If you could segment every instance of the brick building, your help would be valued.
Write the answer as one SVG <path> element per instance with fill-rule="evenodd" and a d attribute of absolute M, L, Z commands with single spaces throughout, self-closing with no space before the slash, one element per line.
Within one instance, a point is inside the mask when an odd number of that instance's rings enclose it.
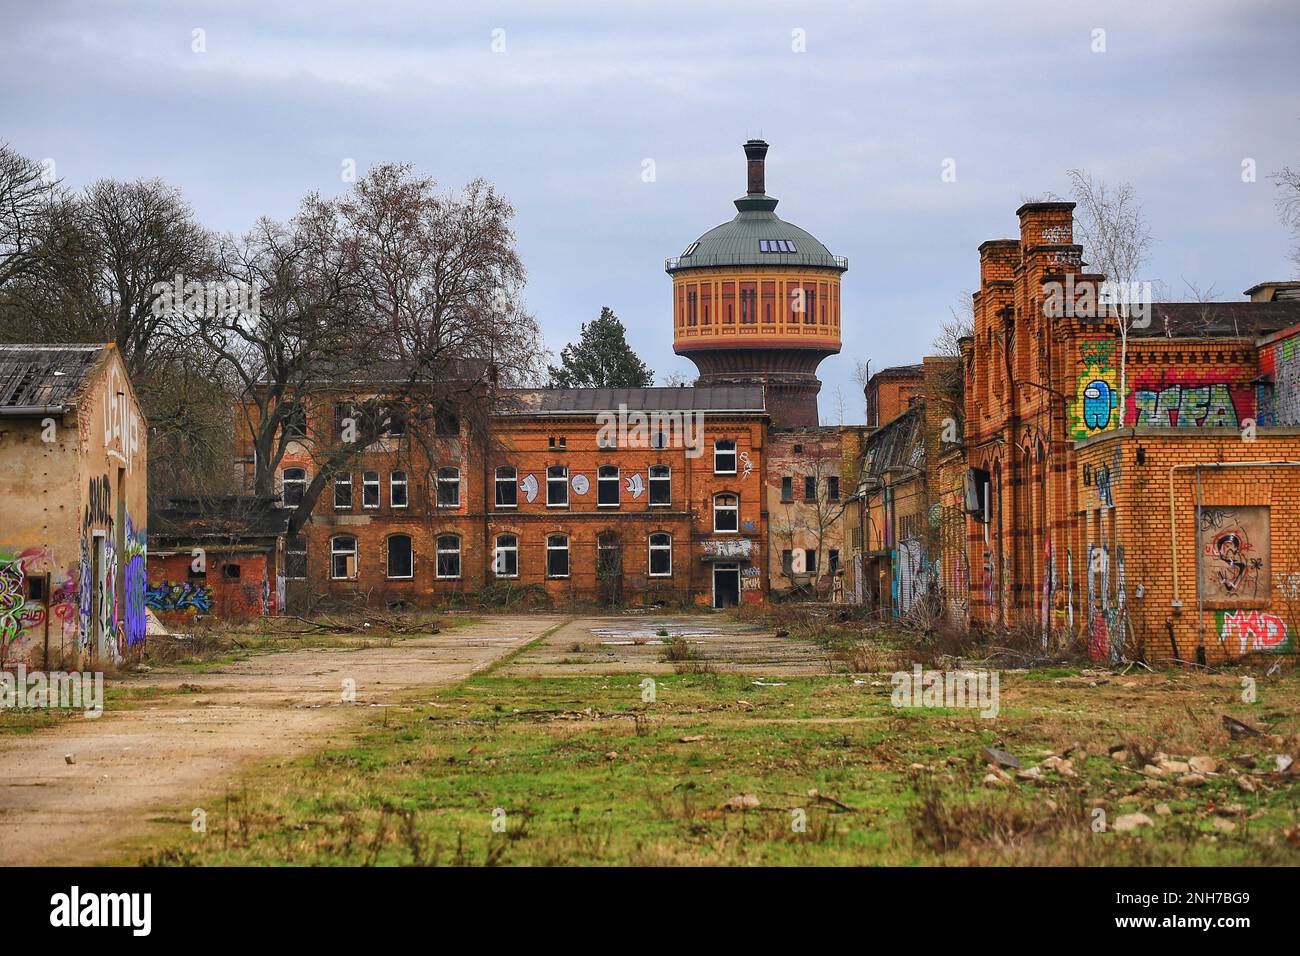
<path fill-rule="evenodd" d="M 146 629 L 145 595 L 147 434 L 145 422 L 117 348 L 111 345 L 0 345 L 0 535 L 0 663 L 26 661 L 53 668 L 63 662 L 86 667 L 132 658 L 142 650 Z"/>
<path fill-rule="evenodd" d="M 972 335 L 962 340 L 961 468 L 943 457 L 925 475 L 935 525 L 956 506 L 966 515 L 964 549 L 948 535 L 930 539 L 923 561 L 955 569 L 940 576 L 951 606 L 966 601 L 973 624 L 1033 627 L 1046 647 L 1069 639 L 1085 641 L 1095 658 L 1148 655 L 1203 660 L 1295 649 L 1295 582 L 1300 579 L 1294 503 L 1300 490 L 1300 434 L 1296 429 L 1296 336 L 1300 307 L 1294 283 L 1264 283 L 1243 303 L 1137 303 L 1125 321 L 1105 277 L 1084 273 L 1080 247 L 1073 242 L 1073 203 L 1049 202 L 1021 206 L 1019 238 L 991 240 L 979 246 L 980 272 Z"/>
<path fill-rule="evenodd" d="M 726 606 L 759 599 L 766 589 L 762 566 L 767 531 L 762 489 L 767 416 L 760 387 L 499 390 L 487 434 L 476 435 L 465 425 L 439 446 L 445 452 L 434 461 L 422 456 L 413 434 L 388 435 L 367 449 L 346 472 L 337 472 L 301 533 L 283 542 L 283 569 L 288 606 L 311 606 L 321 601 L 426 606 L 467 594 L 544 594 L 550 601 Z M 291 446 L 279 471 L 284 507 L 294 508 L 321 454 L 305 444 Z"/>

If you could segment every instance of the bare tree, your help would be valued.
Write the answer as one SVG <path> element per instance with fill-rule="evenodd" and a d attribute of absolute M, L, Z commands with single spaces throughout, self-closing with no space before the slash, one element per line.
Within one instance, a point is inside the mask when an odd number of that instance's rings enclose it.
<path fill-rule="evenodd" d="M 1292 238 L 1296 243 L 1290 255 L 1296 270 L 1296 275 L 1300 277 L 1300 168 L 1287 166 L 1272 177 L 1279 188 L 1279 193 L 1276 200 L 1281 222 L 1292 230 Z"/>
<path fill-rule="evenodd" d="M 1149 255 L 1151 240 L 1150 230 L 1134 187 L 1129 183 L 1119 183 L 1113 187 L 1079 169 L 1068 170 L 1076 203 L 1076 220 L 1086 260 L 1121 290 L 1113 303 L 1120 331 L 1121 347 L 1119 378 L 1119 395 L 1127 395 L 1127 362 L 1128 336 L 1134 320 L 1132 296 L 1141 270 Z"/>
<path fill-rule="evenodd" d="M 537 378 L 540 350 L 536 323 L 518 302 L 524 278 L 510 226 L 513 208 L 486 183 L 478 180 L 456 195 L 435 193 L 433 181 L 415 177 L 405 165 L 382 165 L 372 170 L 339 202 L 309 195 L 289 225 L 262 220 L 248 236 L 223 242 L 222 273 L 257 290 L 258 307 L 192 317 L 196 331 L 216 353 L 239 398 L 239 416 L 253 448 L 253 491 L 262 497 L 275 494 L 277 476 L 290 448 L 310 455 L 314 473 L 301 492 L 288 532 L 295 535 L 309 517 L 327 483 L 363 450 L 400 431 L 425 452 L 427 475 L 443 457 L 456 457 L 464 428 L 486 437 L 493 386 Z"/>
<path fill-rule="evenodd" d="M 47 180 L 42 166 L 35 161 L 23 156 L 4 143 L 0 143 L 0 290 L 4 289 L 11 281 L 30 272 L 37 264 L 49 204 L 56 194 L 57 184 Z"/>

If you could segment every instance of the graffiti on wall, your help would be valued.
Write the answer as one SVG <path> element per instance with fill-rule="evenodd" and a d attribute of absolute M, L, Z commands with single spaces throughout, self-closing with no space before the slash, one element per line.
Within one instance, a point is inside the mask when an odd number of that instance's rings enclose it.
<path fill-rule="evenodd" d="M 1253 416 L 1253 395 L 1249 382 L 1254 376 L 1253 372 L 1240 369 L 1200 370 L 1145 372 L 1134 375 L 1126 410 L 1126 424 L 1149 427 L 1239 427 L 1242 421 Z"/>
<path fill-rule="evenodd" d="M 1114 413 L 1118 406 L 1118 375 L 1114 361 L 1115 342 L 1111 340 L 1088 340 L 1080 344 L 1080 367 L 1075 400 L 1070 407 L 1070 431 L 1073 438 L 1081 439 L 1116 426 L 1118 422 Z"/>
<path fill-rule="evenodd" d="M 1300 426 L 1300 333 L 1273 343 L 1260 349 L 1259 360 L 1261 382 L 1258 387 L 1258 424 L 1263 425 Z"/>
<path fill-rule="evenodd" d="M 132 469 L 135 458 L 140 448 L 140 420 L 128 395 L 126 384 L 118 368 L 113 366 L 106 379 L 106 390 L 104 398 L 104 447 L 108 455 L 122 463 L 129 473 Z"/>
<path fill-rule="evenodd" d="M 59 633 L 75 619 L 76 570 L 72 569 L 61 570 L 56 567 L 48 547 L 30 547 L 22 550 L 0 548 L 0 660 L 9 659 L 19 652 L 24 636 L 45 624 L 48 617 L 57 620 Z M 34 577 L 42 578 L 49 574 L 49 591 L 48 604 L 29 597 L 28 580 Z"/>
<path fill-rule="evenodd" d="M 124 625 L 120 632 L 126 643 L 118 648 L 124 654 L 145 640 L 147 622 L 145 601 L 146 579 L 146 536 L 143 528 L 138 532 L 134 531 L 132 517 L 128 514 L 126 518 L 126 565 L 124 573 L 124 592 L 125 596 Z"/>
<path fill-rule="evenodd" d="M 924 596 L 931 591 L 936 579 L 936 569 L 933 562 L 928 559 L 923 543 L 915 538 L 908 538 L 901 541 L 892 556 L 894 561 L 893 586 L 894 616 L 905 615 L 912 611 Z"/>
<path fill-rule="evenodd" d="M 1240 506 L 1222 507 L 1202 507 L 1200 521 L 1200 548 L 1198 564 L 1201 586 L 1201 596 L 1205 601 L 1222 602 L 1254 601 L 1267 598 L 1270 592 L 1270 515 L 1268 506 Z"/>
<path fill-rule="evenodd" d="M 1217 611 L 1217 623 L 1220 636 L 1226 648 L 1242 655 L 1252 652 L 1288 652 L 1293 649 L 1286 624 L 1278 615 L 1257 610 Z"/>
<path fill-rule="evenodd" d="M 211 590 L 207 584 L 190 582 L 178 583 L 163 582 L 149 586 L 145 592 L 145 605 L 157 611 L 191 611 L 205 613 L 212 611 Z"/>

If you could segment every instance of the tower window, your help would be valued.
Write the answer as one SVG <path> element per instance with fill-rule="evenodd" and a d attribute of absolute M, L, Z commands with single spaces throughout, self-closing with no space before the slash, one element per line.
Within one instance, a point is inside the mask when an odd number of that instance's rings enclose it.
<path fill-rule="evenodd" d="M 779 239 L 771 239 L 769 240 L 759 240 L 759 251 L 762 253 L 795 253 L 797 250 L 795 243 L 791 240 Z"/>

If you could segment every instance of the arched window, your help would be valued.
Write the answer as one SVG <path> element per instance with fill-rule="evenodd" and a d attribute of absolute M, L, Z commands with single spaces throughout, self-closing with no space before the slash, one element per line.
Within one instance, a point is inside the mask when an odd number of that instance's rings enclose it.
<path fill-rule="evenodd" d="M 461 573 L 461 539 L 457 534 L 439 535 L 436 540 L 436 577 L 440 579 L 452 579 L 459 578 Z"/>
<path fill-rule="evenodd" d="M 552 534 L 547 537 L 546 574 L 547 578 L 567 578 L 569 574 L 569 540 L 566 534 Z"/>
<path fill-rule="evenodd" d="M 436 477 L 437 485 L 437 506 L 441 508 L 454 508 L 460 506 L 460 470 L 456 467 L 449 466 L 438 468 Z"/>
<path fill-rule="evenodd" d="M 664 533 L 654 533 L 649 536 L 649 577 L 670 577 L 672 573 L 672 542 L 671 535 Z"/>
<path fill-rule="evenodd" d="M 618 465 L 601 465 L 598 469 L 598 480 L 597 484 L 598 496 L 597 502 L 599 507 L 617 507 L 620 503 L 620 471 Z"/>
<path fill-rule="evenodd" d="M 344 535 L 331 538 L 331 578 L 337 580 L 347 580 L 356 578 L 358 569 L 357 554 L 357 542 L 355 537 Z"/>
<path fill-rule="evenodd" d="M 671 490 L 671 467 L 667 465 L 652 465 L 649 469 L 649 487 L 648 502 L 650 506 L 671 506 L 672 495 Z"/>
<path fill-rule="evenodd" d="M 513 578 L 518 577 L 518 537 L 513 534 L 501 534 L 496 536 L 494 552 L 494 572 L 497 578 Z"/>
<path fill-rule="evenodd" d="M 715 474 L 736 474 L 737 457 L 736 452 L 736 441 L 732 439 L 717 439 L 714 445 L 714 468 Z"/>
<path fill-rule="evenodd" d="M 302 504 L 306 483 L 306 469 L 295 467 L 284 469 L 282 473 L 282 502 L 285 507 L 296 508 Z"/>
<path fill-rule="evenodd" d="M 495 475 L 496 503 L 497 508 L 517 508 L 518 498 L 517 469 L 512 466 L 501 466 L 496 469 Z"/>
<path fill-rule="evenodd" d="M 410 536 L 405 534 L 395 534 L 389 536 L 387 540 L 387 577 L 391 579 L 409 579 L 413 577 L 413 557 L 412 540 Z"/>
<path fill-rule="evenodd" d="M 715 532 L 738 532 L 739 528 L 738 515 L 738 496 L 730 493 L 724 493 L 713 496 L 713 528 Z"/>
<path fill-rule="evenodd" d="M 568 478 L 568 466 L 559 465 L 547 467 L 547 507 L 567 507 L 569 503 L 568 491 L 569 487 Z"/>

